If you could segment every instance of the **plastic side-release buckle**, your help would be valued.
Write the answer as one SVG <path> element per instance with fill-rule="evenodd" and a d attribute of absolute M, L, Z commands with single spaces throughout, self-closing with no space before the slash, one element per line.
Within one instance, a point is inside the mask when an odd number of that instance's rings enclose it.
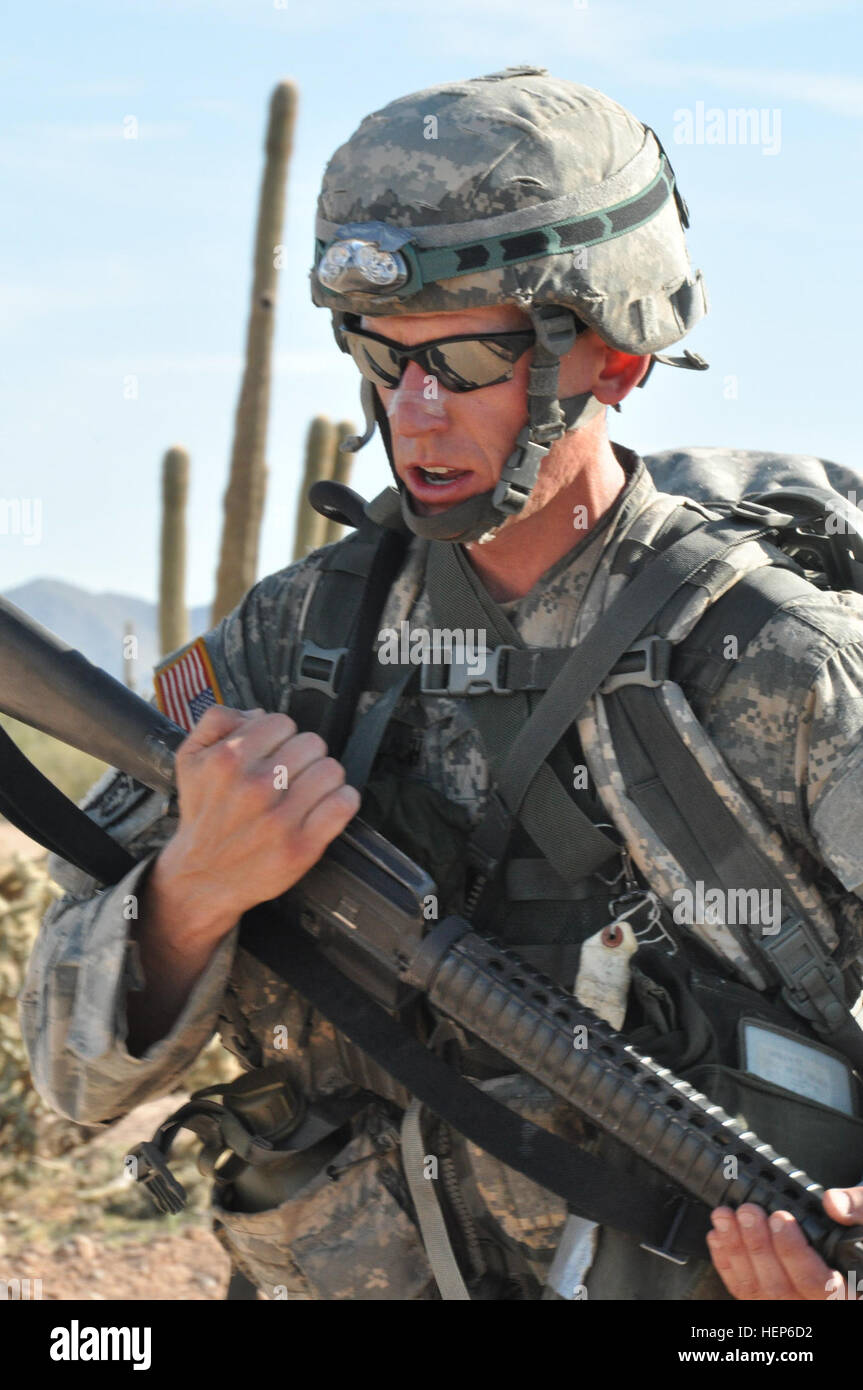
<path fill-rule="evenodd" d="M 144 1141 L 134 1146 L 126 1156 L 126 1170 L 137 1182 L 143 1182 L 158 1210 L 167 1214 L 177 1213 L 184 1208 L 187 1198 L 185 1189 L 171 1171 L 166 1158 L 157 1145 L 150 1141 Z"/>
<path fill-rule="evenodd" d="M 477 696 L 489 693 L 500 694 L 512 694 L 511 690 L 500 682 L 500 663 L 503 655 L 517 649 L 511 646 L 500 646 L 493 650 L 482 649 L 476 654 L 485 658 L 482 670 L 478 670 L 478 663 L 464 660 L 448 662 L 442 666 L 422 665 L 420 676 L 420 688 L 422 693 L 432 695 L 467 696 Z M 434 673 L 442 669 L 447 673 L 445 684 L 436 686 L 432 682 Z"/>
<path fill-rule="evenodd" d="M 827 955 L 813 931 L 802 917 L 794 917 L 785 922 L 772 940 L 764 939 L 763 950 L 779 975 L 783 985 L 783 997 L 797 1013 L 824 1031 L 833 1032 L 840 1028 L 849 1016 L 841 971 Z"/>
<path fill-rule="evenodd" d="M 345 647 L 335 649 L 324 649 L 306 638 L 300 645 L 296 658 L 293 684 L 296 689 L 317 689 L 332 699 L 336 698 L 338 685 L 340 681 L 343 661 L 349 649 Z"/>
<path fill-rule="evenodd" d="M 600 694 L 608 694 L 624 686 L 637 685 L 654 688 L 669 679 L 670 662 L 673 645 L 669 639 L 654 635 L 632 644 L 622 656 L 605 681 L 599 688 Z"/>
<path fill-rule="evenodd" d="M 540 467 L 549 450 L 549 446 L 530 437 L 529 427 L 525 426 L 519 435 L 513 458 L 517 460 L 517 465 L 511 467 L 508 459 L 493 493 L 491 505 L 509 514 L 519 514 L 525 504 L 538 475 Z"/>

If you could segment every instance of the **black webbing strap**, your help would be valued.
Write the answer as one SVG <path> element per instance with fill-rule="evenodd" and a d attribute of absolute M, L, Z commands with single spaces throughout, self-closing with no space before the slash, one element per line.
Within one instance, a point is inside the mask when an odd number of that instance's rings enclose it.
<path fill-rule="evenodd" d="M 517 813 L 542 763 L 625 652 L 682 585 L 694 581 L 699 570 L 710 561 L 719 560 L 736 546 L 765 536 L 767 527 L 719 520 L 706 523 L 676 541 L 646 565 L 600 617 L 582 641 L 573 650 L 571 658 L 515 740 L 498 779 L 498 792 L 511 812 Z"/>
<path fill-rule="evenodd" d="M 653 1202 L 641 1188 L 631 1188 L 615 1167 L 529 1122 L 465 1080 L 328 962 L 303 931 L 289 922 L 285 905 L 263 904 L 244 916 L 239 944 L 309 1002 L 333 1026 L 439 1118 L 494 1157 L 566 1201 L 576 1214 L 623 1231 L 648 1245 L 664 1249 L 672 1220 L 680 1212 L 681 1190 L 662 1180 Z M 706 1206 L 692 1200 L 672 1242 L 675 1253 L 706 1258 L 705 1235 L 710 1223 Z"/>
<path fill-rule="evenodd" d="M 359 695 L 365 688 L 381 611 L 403 563 L 409 539 L 407 532 L 382 528 L 366 518 L 356 535 L 333 547 L 332 554 L 326 556 L 304 626 L 318 647 L 346 649 L 334 696 L 319 689 L 293 686 L 289 710 L 301 730 L 314 730 L 322 735 L 332 756 L 339 758 L 349 733 Z"/>
<path fill-rule="evenodd" d="M 741 657 L 752 640 L 777 611 L 787 603 L 812 591 L 812 584 L 789 562 L 788 568 L 777 565 L 765 566 L 741 578 L 712 604 L 686 637 L 675 647 L 671 669 L 672 678 L 686 689 L 688 697 L 714 697 L 734 667 L 736 658 L 729 656 L 728 637 L 736 638 L 737 654 Z"/>
<path fill-rule="evenodd" d="M 136 861 L 120 844 L 56 787 L 28 760 L 5 730 L 0 729 L 0 813 L 25 834 L 52 853 L 68 861 L 103 884 L 117 882 L 133 868 Z"/>
<path fill-rule="evenodd" d="M 742 832 L 737 820 L 675 728 L 654 689 L 628 685 L 605 697 L 612 739 L 628 796 L 694 882 L 699 881 L 710 887 L 780 890 L 784 917 L 790 912 L 786 881 Z M 726 926 L 772 984 L 777 980 L 775 970 L 768 965 L 746 927 Z"/>
<path fill-rule="evenodd" d="M 390 667 L 391 680 L 385 691 L 366 712 L 352 731 L 344 748 L 341 761 L 345 770 L 347 783 L 360 791 L 364 791 L 388 723 L 400 698 L 405 694 L 408 686 L 418 675 L 417 667 Z"/>
<path fill-rule="evenodd" d="M 564 882 L 577 883 L 618 853 L 617 844 L 599 829 L 565 789 L 545 759 L 537 770 L 536 785 L 520 810 L 521 824 Z M 500 643 L 524 650 L 526 645 L 508 619 L 486 590 L 460 546 L 435 542 L 429 548 L 426 581 L 435 624 L 444 629 L 470 628 L 489 631 Z M 520 692 L 501 697 L 491 693 L 471 699 L 469 710 L 480 733 L 493 775 L 497 774 L 521 728 L 529 720 L 540 695 Z M 488 812 L 471 840 L 471 849 L 486 874 L 502 857 L 511 831 L 492 790 Z"/>
<path fill-rule="evenodd" d="M 806 925 L 807 914 L 780 873 L 749 839 L 701 766 L 684 743 L 656 691 L 635 686 L 618 689 L 606 699 L 609 723 L 627 793 L 693 882 L 699 879 L 711 888 L 778 891 L 782 920 L 779 932 L 763 935 L 756 924 L 725 924 L 770 985 L 781 985 L 786 1001 L 808 1019 L 827 1042 L 842 1051 L 855 1068 L 863 1073 L 863 1033 L 847 1006 L 841 974 L 815 932 Z M 799 970 L 801 955 L 805 957 L 805 969 Z"/>

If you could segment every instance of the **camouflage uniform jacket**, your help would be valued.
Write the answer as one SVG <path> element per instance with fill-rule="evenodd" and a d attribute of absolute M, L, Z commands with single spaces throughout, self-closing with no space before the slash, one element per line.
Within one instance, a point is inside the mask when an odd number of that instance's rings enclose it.
<path fill-rule="evenodd" d="M 349 1086 L 334 1031 L 238 946 L 236 928 L 218 947 L 169 1034 L 138 1058 L 126 1050 L 125 992 L 142 986 L 141 968 L 123 906 L 142 889 L 154 856 L 176 828 L 164 799 L 116 772 L 98 782 L 85 805 L 140 860 L 118 885 L 105 889 L 67 865 L 54 865 L 66 895 L 51 908 L 43 923 L 20 1002 L 21 1021 L 36 1086 L 58 1111 L 80 1122 L 108 1121 L 169 1088 L 217 1029 L 246 1066 L 285 1060 L 275 1043 L 279 1025 L 287 1025 L 292 1054 L 310 1095 L 333 1095 Z M 789 841 L 853 893 L 863 882 L 863 841 L 859 829 L 863 774 L 863 600 L 852 595 L 813 592 L 767 622 L 703 715 L 704 725 L 756 804 Z M 358 1299 L 435 1297 L 394 1153 L 352 1167 L 336 1185 L 323 1178 L 304 1189 L 304 1201 L 235 1219 L 234 1248 L 261 1286 L 285 1285 L 291 1296 Z M 564 646 L 576 644 L 626 581 L 612 569 L 622 538 L 650 540 L 675 502 L 657 490 L 642 463 L 627 451 L 617 450 L 629 473 L 627 485 L 603 521 L 545 573 L 525 597 L 500 605 L 527 645 Z M 205 640 L 225 703 L 237 707 L 290 712 L 292 636 L 319 569 L 320 551 L 259 582 Z M 410 777 L 429 782 L 476 825 L 487 798 L 489 768 L 466 701 L 429 695 L 402 699 L 392 725 L 397 753 L 410 746 Z M 725 1297 L 710 1265 L 693 1261 L 682 1270 L 629 1245 L 627 1274 L 597 1258 L 588 1286 L 590 1297 L 655 1297 L 658 1282 L 664 1298 Z M 423 579 L 427 543 L 415 538 L 382 614 L 380 627 L 432 626 Z M 357 1133 L 345 1159 L 372 1153 L 368 1134 Z M 359 702 L 357 718 L 378 698 L 368 691 Z M 505 1188 L 502 1207 L 512 1206 L 512 1190 Z"/>

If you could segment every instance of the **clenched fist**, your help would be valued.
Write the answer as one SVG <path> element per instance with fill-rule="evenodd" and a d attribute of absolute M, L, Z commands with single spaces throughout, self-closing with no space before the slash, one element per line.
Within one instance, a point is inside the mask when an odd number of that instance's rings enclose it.
<path fill-rule="evenodd" d="M 175 754 L 180 819 L 177 831 L 155 860 L 144 888 L 142 919 L 131 929 L 139 945 L 146 986 L 128 996 L 129 1051 L 137 1056 L 169 1030 L 214 951 L 245 911 L 258 903 L 279 896 L 300 880 L 353 818 L 361 804 L 360 792 L 346 784 L 343 766 L 327 755 L 326 743 L 315 733 L 298 733 L 295 721 L 284 715 L 214 706 L 208 710 Z"/>
<path fill-rule="evenodd" d="M 346 785 L 344 767 L 328 755 L 325 742 L 315 733 L 300 733 L 288 715 L 210 707 L 175 755 L 180 817 L 178 831 L 160 856 L 158 880 L 184 902 L 193 922 L 212 922 L 214 941 L 249 907 L 287 891 L 309 870 L 359 810 L 360 792 Z"/>

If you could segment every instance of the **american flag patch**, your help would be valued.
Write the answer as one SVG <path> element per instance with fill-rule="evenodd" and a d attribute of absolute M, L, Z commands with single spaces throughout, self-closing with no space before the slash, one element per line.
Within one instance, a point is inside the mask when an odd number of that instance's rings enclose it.
<path fill-rule="evenodd" d="M 203 636 L 187 647 L 170 662 L 155 669 L 154 683 L 157 702 L 161 711 L 189 733 L 209 706 L 224 703 Z"/>

